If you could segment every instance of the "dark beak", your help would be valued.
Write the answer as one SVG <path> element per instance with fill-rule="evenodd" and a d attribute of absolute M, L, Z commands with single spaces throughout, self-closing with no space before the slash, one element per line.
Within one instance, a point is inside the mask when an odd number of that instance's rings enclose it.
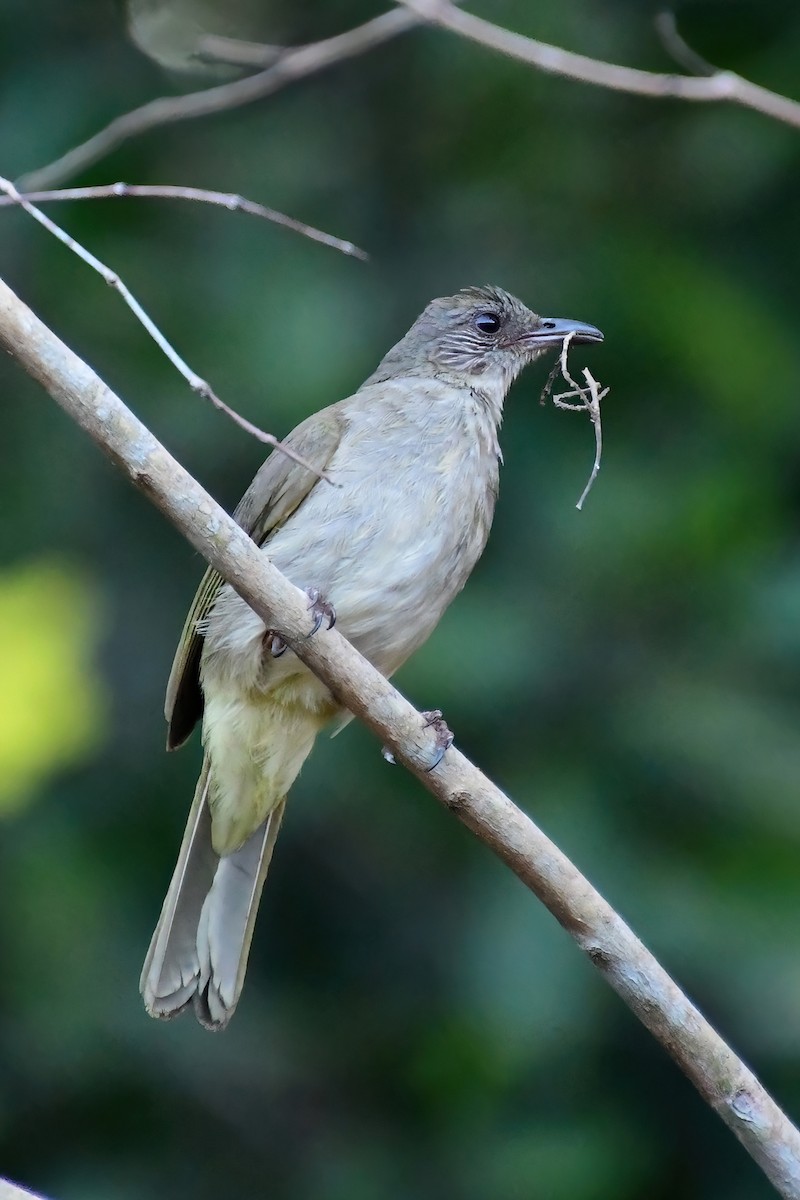
<path fill-rule="evenodd" d="M 554 346 L 562 344 L 567 335 L 572 334 L 571 344 L 598 343 L 604 341 L 602 332 L 594 326 L 565 318 L 549 318 L 541 317 L 536 327 L 523 335 L 519 340 L 522 344 L 533 344 L 539 346 Z"/>

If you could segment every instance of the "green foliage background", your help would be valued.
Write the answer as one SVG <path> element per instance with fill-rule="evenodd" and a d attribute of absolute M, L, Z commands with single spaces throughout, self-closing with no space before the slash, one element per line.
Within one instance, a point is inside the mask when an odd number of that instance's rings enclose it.
<path fill-rule="evenodd" d="M 367 266 L 252 219 L 187 205 L 124 201 L 59 208 L 55 216 L 120 273 L 187 359 L 229 402 L 277 434 L 356 387 L 430 297 L 476 282 L 498 282 L 543 311 L 597 322 L 607 336 L 590 365 L 606 384 L 604 469 L 583 514 L 574 510 L 594 453 L 588 422 L 537 405 L 545 370 L 529 371 L 513 392 L 503 436 L 506 461 L 493 539 L 466 591 L 397 682 L 420 707 L 442 706 L 462 748 L 525 807 L 595 881 L 795 1116 L 800 1115 L 800 650 L 798 194 L 800 134 L 748 111 L 632 98 L 553 79 L 429 29 L 286 90 L 259 106 L 160 130 L 129 144 L 74 182 L 173 182 L 240 192 L 360 243 L 373 255 Z M 741 1149 L 537 902 L 413 781 L 384 763 L 373 740 L 358 727 L 318 746 L 293 795 L 264 902 L 245 997 L 228 1033 L 213 1039 L 188 1020 L 161 1026 L 145 1019 L 136 990 L 140 965 L 172 866 L 197 769 L 198 745 L 167 758 L 160 704 L 172 648 L 203 564 L 12 362 L 4 362 L 0 593 L 0 907 L 4 945 L 0 978 L 0 1171 L 63 1200 L 137 1200 L 157 1196 L 290 1200 L 659 1200 L 759 1200 L 772 1192 Z M 207 81 L 166 75 L 128 39 L 122 10 L 100 0 L 6 0 L 0 11 L 0 172 L 12 178 L 41 165 L 135 103 Z M 214 494 L 232 507 L 260 461 L 261 448 L 193 396 L 102 282 L 19 212 L 0 212 L 0 270 L 28 302 L 111 383 Z M 681 25 L 702 54 L 778 91 L 799 95 L 800 13 L 794 3 L 687 3 Z M 645 4 L 506 0 L 481 11 L 512 27 L 595 56 L 669 71 Z M 297 43 L 338 31 L 379 11 L 357 1 L 300 5 L 249 4 L 247 33 Z"/>

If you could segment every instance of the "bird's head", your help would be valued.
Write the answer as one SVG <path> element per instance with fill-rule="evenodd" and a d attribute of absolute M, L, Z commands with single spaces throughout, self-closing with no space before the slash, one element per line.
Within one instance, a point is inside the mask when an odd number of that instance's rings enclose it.
<path fill-rule="evenodd" d="M 566 336 L 572 334 L 573 343 L 601 342 L 604 335 L 594 326 L 568 319 L 539 316 L 512 295 L 495 286 L 468 287 L 453 295 L 431 301 L 402 340 L 387 354 L 374 378 L 404 374 L 433 374 L 452 378 L 480 391 L 484 391 L 501 402 L 512 382 L 523 368 L 549 350 L 561 347 Z"/>

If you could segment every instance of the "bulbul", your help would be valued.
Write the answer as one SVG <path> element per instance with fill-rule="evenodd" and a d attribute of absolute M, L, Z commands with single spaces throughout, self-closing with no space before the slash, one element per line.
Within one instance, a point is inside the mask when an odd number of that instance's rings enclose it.
<path fill-rule="evenodd" d="M 498 435 L 506 394 L 521 369 L 572 334 L 573 342 L 601 342 L 600 330 L 571 320 L 540 317 L 500 288 L 472 287 L 432 301 L 355 394 L 305 419 L 285 441 L 314 471 L 275 450 L 261 467 L 234 513 L 235 519 L 289 579 L 309 594 L 315 626 L 326 616 L 383 673 L 389 677 L 426 640 L 470 574 L 486 544 L 498 490 L 500 454 Z M 203 764 L 176 866 L 144 965 L 140 987 L 149 1014 L 168 1019 L 193 1003 L 197 1019 L 209 1029 L 222 1029 L 233 1014 L 241 992 L 258 904 L 289 791 L 322 728 L 336 716 L 346 716 L 323 683 L 294 655 L 215 571 L 207 570 L 187 617 L 166 690 L 167 748 L 180 747 L 202 717 Z"/>

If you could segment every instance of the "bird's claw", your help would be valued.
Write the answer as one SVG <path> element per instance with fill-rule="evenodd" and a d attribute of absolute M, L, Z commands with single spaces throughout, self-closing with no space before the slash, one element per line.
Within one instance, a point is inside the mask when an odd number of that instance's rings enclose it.
<path fill-rule="evenodd" d="M 423 727 L 433 729 L 435 736 L 434 750 L 431 765 L 427 768 L 428 772 L 434 770 L 441 762 L 446 752 L 454 742 L 454 737 L 443 718 L 441 710 L 429 710 L 422 713 L 424 721 Z"/>
<path fill-rule="evenodd" d="M 324 620 L 327 620 L 327 628 L 331 629 L 336 623 L 336 613 L 332 604 L 322 597 L 319 590 L 315 586 L 304 589 L 309 599 L 309 607 L 314 619 L 313 625 L 308 637 L 313 637 L 320 629 Z"/>
<path fill-rule="evenodd" d="M 264 636 L 263 643 L 266 650 L 268 650 L 273 658 L 279 658 L 287 651 L 288 647 L 281 637 L 273 631 L 268 630 Z"/>
<path fill-rule="evenodd" d="M 314 618 L 314 622 L 308 637 L 313 637 L 321 627 L 323 620 L 327 620 L 329 630 L 334 626 L 336 619 L 336 613 L 332 605 L 321 596 L 319 589 L 312 587 L 305 589 L 309 602 L 309 606 Z M 266 630 L 263 639 L 264 649 L 270 653 L 273 658 L 278 658 L 285 654 L 289 647 L 280 635 L 272 630 Z"/>
<path fill-rule="evenodd" d="M 435 739 L 432 760 L 427 768 L 428 772 L 434 770 L 441 762 L 446 752 L 454 742 L 454 737 L 443 718 L 441 710 L 430 710 L 422 713 L 423 721 L 423 728 L 430 728 L 434 730 Z M 390 746 L 384 745 L 381 750 L 382 757 L 390 764 L 395 764 L 396 760 Z"/>

